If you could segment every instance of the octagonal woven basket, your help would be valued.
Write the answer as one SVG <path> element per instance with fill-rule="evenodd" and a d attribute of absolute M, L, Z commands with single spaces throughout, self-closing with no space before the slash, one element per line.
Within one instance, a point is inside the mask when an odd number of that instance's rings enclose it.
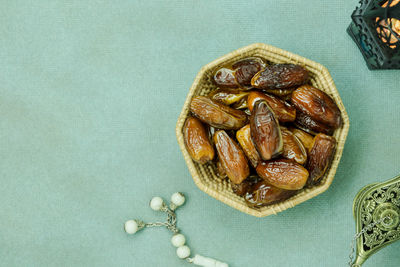
<path fill-rule="evenodd" d="M 293 207 L 322 193 L 329 188 L 334 178 L 338 165 L 340 161 L 349 127 L 349 119 L 338 92 L 328 71 L 324 66 L 313 61 L 286 51 L 266 44 L 257 43 L 239 49 L 219 58 L 204 66 L 197 75 L 191 87 L 176 125 L 176 132 L 178 143 L 182 151 L 185 160 L 195 183 L 201 190 L 218 200 L 238 210 L 257 217 L 262 217 L 277 213 Z M 220 179 L 217 174 L 217 170 L 214 163 L 209 163 L 202 165 L 197 163 L 192 160 L 185 146 L 182 131 L 185 120 L 190 114 L 189 108 L 192 97 L 200 95 L 207 95 L 211 91 L 217 89 L 217 87 L 212 80 L 213 73 L 219 68 L 234 61 L 251 56 L 261 57 L 272 63 L 293 63 L 302 65 L 310 72 L 311 80 L 311 84 L 325 92 L 331 96 L 339 107 L 343 121 L 342 127 L 336 130 L 333 135 L 337 141 L 337 148 L 331 165 L 321 180 L 321 183 L 310 188 L 303 189 L 293 197 L 279 203 L 259 208 L 251 208 L 247 206 L 243 198 L 234 194 L 231 188 L 229 180 L 225 179 Z"/>

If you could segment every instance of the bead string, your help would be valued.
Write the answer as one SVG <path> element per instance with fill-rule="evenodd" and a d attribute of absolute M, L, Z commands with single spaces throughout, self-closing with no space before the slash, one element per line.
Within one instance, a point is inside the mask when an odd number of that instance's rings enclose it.
<path fill-rule="evenodd" d="M 171 205 L 171 207 L 170 208 L 165 205 L 164 204 L 160 210 L 167 213 L 167 222 L 159 222 L 145 223 L 141 226 L 144 227 L 150 228 L 153 227 L 165 227 L 174 233 L 178 233 L 180 231 L 179 230 L 176 226 L 177 221 L 175 212 L 173 210 L 177 208 L 176 205 Z"/>
<path fill-rule="evenodd" d="M 179 258 L 184 259 L 189 263 L 205 267 L 229 267 L 228 264 L 213 259 L 196 254 L 193 258 L 189 258 L 191 253 L 189 247 L 185 245 L 186 240 L 185 236 L 179 233 L 179 230 L 176 225 L 177 221 L 176 215 L 174 211 L 180 206 L 184 204 L 185 198 L 182 193 L 174 193 L 171 198 L 171 202 L 169 208 L 165 203 L 160 197 L 154 197 L 150 202 L 150 206 L 153 210 L 165 212 L 167 214 L 167 218 L 166 222 L 156 222 L 146 223 L 140 220 L 128 220 L 125 224 L 125 231 L 129 234 L 134 234 L 138 231 L 144 228 L 161 227 L 165 227 L 169 230 L 174 233 L 171 242 L 177 249 L 176 253 Z"/>

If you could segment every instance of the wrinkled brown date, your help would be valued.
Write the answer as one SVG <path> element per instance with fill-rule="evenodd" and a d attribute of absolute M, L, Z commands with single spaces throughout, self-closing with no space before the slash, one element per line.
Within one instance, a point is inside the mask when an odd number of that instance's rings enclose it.
<path fill-rule="evenodd" d="M 237 139 L 239 143 L 250 162 L 253 167 L 256 167 L 261 160 L 260 156 L 255 147 L 251 138 L 250 128 L 249 124 L 237 131 L 236 136 Z"/>
<path fill-rule="evenodd" d="M 316 88 L 309 85 L 305 85 L 300 87 L 293 92 L 291 97 L 291 101 L 295 107 L 305 113 L 315 121 L 322 123 L 330 127 L 336 128 L 340 127 L 342 122 L 341 118 L 340 111 L 336 104 L 329 95 L 322 91 Z"/>
<path fill-rule="evenodd" d="M 278 98 L 274 96 L 255 91 L 253 91 L 248 95 L 247 100 L 249 110 L 252 111 L 255 103 L 256 102 L 260 100 L 265 100 L 271 108 L 279 121 L 282 122 L 291 122 L 295 120 L 296 116 L 296 110 L 294 107 Z"/>
<path fill-rule="evenodd" d="M 261 180 L 261 178 L 255 175 L 252 175 L 245 179 L 242 183 L 238 184 L 231 183 L 231 187 L 234 193 L 240 196 L 244 196 L 245 194 L 251 190 L 252 186 Z"/>
<path fill-rule="evenodd" d="M 242 127 L 246 124 L 247 120 L 247 115 L 242 111 L 231 108 L 225 105 L 219 103 L 209 98 L 202 96 L 198 96 L 193 98 L 191 103 L 190 108 L 194 115 L 204 122 L 214 127 L 221 129 L 228 129 L 226 130 L 234 129 L 238 129 Z"/>
<path fill-rule="evenodd" d="M 208 135 L 211 142 L 213 143 L 213 137 L 216 131 L 218 131 L 218 129 L 212 126 L 207 125 L 209 126 L 207 128 L 208 131 Z"/>
<path fill-rule="evenodd" d="M 275 89 L 281 89 L 293 87 L 302 85 L 308 81 L 309 75 L 307 70 L 300 65 L 290 64 L 277 64 L 268 66 L 263 70 L 259 72 L 253 77 L 251 81 L 251 85 L 256 88 L 264 90 Z"/>
<path fill-rule="evenodd" d="M 226 88 L 235 88 L 239 87 L 239 85 L 236 80 L 234 75 L 234 71 L 230 70 L 232 69 L 224 68 L 220 68 L 222 69 L 217 70 L 214 75 L 214 81 L 218 86 Z"/>
<path fill-rule="evenodd" d="M 292 93 L 297 87 L 293 87 L 291 88 L 279 89 L 275 89 L 265 90 L 265 92 L 279 97 L 283 99 L 284 98 L 291 95 Z"/>
<path fill-rule="evenodd" d="M 322 133 L 330 135 L 333 133 L 334 129 L 320 122 L 314 120 L 309 116 L 301 111 L 297 111 L 297 117 L 296 115 L 295 125 L 299 128 L 305 131 L 314 135 L 318 133 Z"/>
<path fill-rule="evenodd" d="M 239 101 L 233 104 L 232 107 L 232 108 L 237 109 L 247 109 L 247 97 L 245 97 L 243 98 Z"/>
<path fill-rule="evenodd" d="M 213 159 L 215 154 L 214 149 L 210 141 L 206 130 L 200 120 L 194 117 L 188 117 L 183 127 L 184 141 L 188 151 L 192 159 L 197 162 L 203 164 Z"/>
<path fill-rule="evenodd" d="M 287 129 L 283 128 L 283 130 L 281 127 L 281 131 L 283 140 L 283 149 L 282 156 L 287 159 L 293 160 L 298 163 L 302 165 L 306 162 L 307 158 L 307 152 L 304 146 L 301 142 L 292 132 Z"/>
<path fill-rule="evenodd" d="M 290 160 L 284 159 L 279 159 L 266 162 L 263 162 L 258 165 L 256 169 L 258 175 L 265 180 L 275 186 L 283 189 L 290 190 L 298 190 L 304 187 L 306 183 L 309 176 L 309 172 L 301 165 Z"/>
<path fill-rule="evenodd" d="M 283 147 L 283 143 L 280 129 L 278 121 L 269 105 L 264 100 L 260 100 L 255 103 L 250 118 L 250 127 L 251 137 L 256 148 L 260 155 L 263 160 L 268 160 L 279 155 L 282 151 Z"/>
<path fill-rule="evenodd" d="M 319 181 L 324 174 L 331 162 L 334 154 L 336 145 L 336 141 L 334 137 L 323 134 L 317 134 L 314 138 L 312 147 L 309 154 L 309 160 L 307 164 L 307 168 L 310 172 L 309 183 L 313 184 Z"/>
<path fill-rule="evenodd" d="M 222 130 L 217 128 L 216 128 L 212 126 L 208 125 L 208 132 L 210 140 L 210 141 L 213 145 L 214 143 L 213 137 L 215 133 L 219 130 Z M 236 132 L 235 130 L 226 130 L 227 134 L 231 137 L 235 136 Z"/>
<path fill-rule="evenodd" d="M 245 198 L 246 204 L 251 207 L 260 207 L 279 202 L 289 198 L 294 195 L 298 191 L 292 190 L 287 190 L 276 187 L 265 181 L 260 181 L 251 187 L 252 188 L 246 193 Z"/>
<path fill-rule="evenodd" d="M 226 105 L 230 105 L 239 102 L 249 94 L 249 92 L 229 89 L 219 89 L 211 92 L 208 96 L 209 97 L 214 100 L 221 103 Z"/>
<path fill-rule="evenodd" d="M 236 184 L 240 184 L 242 181 L 248 177 L 250 172 L 247 160 L 244 153 L 236 142 L 231 139 L 225 131 L 221 130 L 215 133 L 214 137 L 214 141 L 218 154 L 222 166 L 226 174 L 231 181 Z"/>
<path fill-rule="evenodd" d="M 234 69 L 235 70 L 234 75 L 236 79 L 237 82 L 242 86 L 250 86 L 251 84 L 251 80 L 255 74 L 265 68 L 266 66 L 265 62 L 260 58 L 254 57 L 250 57 L 252 58 L 247 58 L 236 62 L 232 65 L 232 69 Z"/>
<path fill-rule="evenodd" d="M 266 67 L 266 63 L 260 58 L 256 57 L 250 57 L 238 61 L 234 63 L 230 66 L 227 66 L 216 71 L 214 75 L 214 81 L 218 86 L 228 88 L 234 88 L 239 87 L 246 88 L 250 88 L 251 80 L 256 73 L 260 71 Z"/>
<path fill-rule="evenodd" d="M 220 160 L 218 158 L 217 164 L 217 168 L 218 176 L 222 179 L 226 178 L 227 176 L 225 171 Z"/>
<path fill-rule="evenodd" d="M 304 131 L 296 128 L 291 128 L 293 129 L 290 129 L 295 136 L 300 140 L 308 152 L 309 152 L 312 146 L 313 140 L 313 136 L 312 136 Z"/>

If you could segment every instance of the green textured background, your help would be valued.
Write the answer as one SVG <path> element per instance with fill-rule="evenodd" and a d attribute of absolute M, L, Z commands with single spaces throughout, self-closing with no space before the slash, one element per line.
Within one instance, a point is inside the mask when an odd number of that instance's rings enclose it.
<path fill-rule="evenodd" d="M 247 266 L 345 266 L 354 229 L 352 214 L 352 199 L 361 187 L 369 183 L 387 180 L 400 172 L 399 159 L 400 71 L 369 71 L 355 45 L 345 31 L 357 1 L 286 0 L 274 1 L 80 1 L 33 1 L 1 1 L 0 12 L 0 266 L 188 266 L 177 258 L 170 242 L 170 233 L 163 229 L 148 230 L 134 236 L 127 236 L 122 229 L 124 221 L 135 217 L 148 221 L 165 218 L 148 207 L 148 201 L 156 194 L 168 199 L 173 192 L 182 190 L 187 196 L 187 203 L 178 213 L 178 223 L 194 252 L 227 261 L 232 267 Z M 197 189 L 188 171 L 175 138 L 175 124 L 189 88 L 199 69 L 208 62 L 233 50 L 255 42 L 262 42 L 288 50 L 321 63 L 330 70 L 350 117 L 351 125 L 342 160 L 331 188 L 326 193 L 278 215 L 260 219 L 243 214 L 213 199 Z M 395 267 L 400 265 L 400 241 L 374 255 L 365 266 Z"/>

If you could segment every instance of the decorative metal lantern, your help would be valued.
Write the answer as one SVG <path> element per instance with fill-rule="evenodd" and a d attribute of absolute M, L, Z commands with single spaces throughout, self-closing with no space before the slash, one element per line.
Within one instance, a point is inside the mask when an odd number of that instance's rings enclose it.
<path fill-rule="evenodd" d="M 400 240 L 400 175 L 386 182 L 372 184 L 361 189 L 354 200 L 353 207 L 353 212 L 356 223 L 357 234 L 355 236 L 352 244 L 352 248 L 350 256 L 349 266 L 355 267 L 359 267 L 373 254 L 382 248 L 396 241 Z M 356 257 L 353 262 L 354 248 L 354 242 L 356 242 Z"/>
<path fill-rule="evenodd" d="M 363 55 L 367 63 L 369 69 L 400 69 L 400 0 L 360 0 L 360 6 L 356 8 L 352 15 L 352 22 L 347 30 L 349 34 L 357 44 Z"/>

